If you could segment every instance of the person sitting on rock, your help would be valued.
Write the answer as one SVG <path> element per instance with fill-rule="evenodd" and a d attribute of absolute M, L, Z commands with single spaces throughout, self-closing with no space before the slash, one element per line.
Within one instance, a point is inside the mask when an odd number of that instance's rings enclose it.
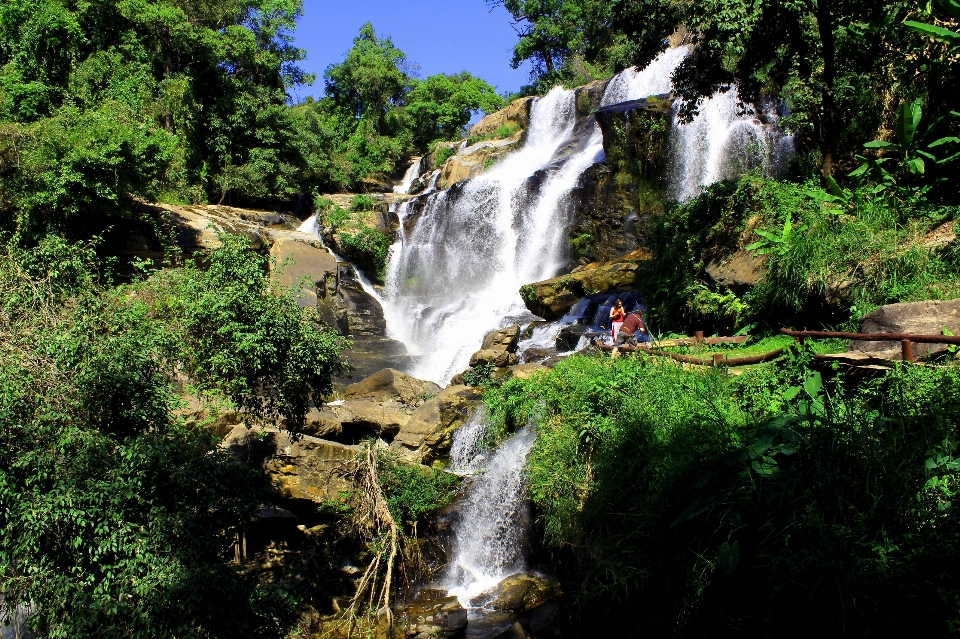
<path fill-rule="evenodd" d="M 615 342 L 615 346 L 629 345 L 636 346 L 639 338 L 639 340 L 644 342 L 649 341 L 645 324 L 643 321 L 643 310 L 638 310 L 628 314 L 620 328 L 617 338 Z"/>

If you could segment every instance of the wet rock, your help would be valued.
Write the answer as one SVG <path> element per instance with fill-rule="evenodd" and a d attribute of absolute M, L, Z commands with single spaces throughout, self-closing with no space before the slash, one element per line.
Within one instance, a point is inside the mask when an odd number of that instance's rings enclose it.
<path fill-rule="evenodd" d="M 625 291 L 633 288 L 637 273 L 641 266 L 651 258 L 650 252 L 642 249 L 626 255 L 613 262 L 586 265 L 569 274 L 523 286 L 520 292 L 527 308 L 533 313 L 548 320 L 556 320 L 563 316 L 573 304 L 583 297 L 594 294 L 612 291 Z"/>
<path fill-rule="evenodd" d="M 470 387 L 452 384 L 435 397 L 424 402 L 412 415 L 393 440 L 391 446 L 409 460 L 419 463 L 427 463 L 444 451 L 449 450 L 452 433 L 468 419 L 480 401 L 480 395 Z"/>
<path fill-rule="evenodd" d="M 467 612 L 454 595 L 442 598 L 421 600 L 410 603 L 403 612 L 405 634 L 408 639 L 433 639 L 437 637 L 452 637 L 462 632 L 467 627 Z"/>
<path fill-rule="evenodd" d="M 386 368 L 357 383 L 351 385 L 346 388 L 345 395 L 346 400 L 367 399 L 375 401 L 395 401 L 411 406 L 417 405 L 430 396 L 437 395 L 441 390 L 439 386 L 432 382 L 418 379 L 394 369 Z"/>
<path fill-rule="evenodd" d="M 518 132 L 511 137 L 499 140 L 489 140 L 483 141 L 466 148 L 449 158 L 444 164 L 439 175 L 437 184 L 439 188 L 444 188 L 480 175 L 495 161 L 520 148 L 523 133 Z"/>
<path fill-rule="evenodd" d="M 499 583 L 493 592 L 491 607 L 500 611 L 525 612 L 533 609 L 563 594 L 560 584 L 555 581 L 529 573 L 517 573 L 506 578 Z"/>
<path fill-rule="evenodd" d="M 904 333 L 934 335 L 942 335 L 944 327 L 954 335 L 960 335 L 960 299 L 943 301 L 926 301 L 885 305 L 860 319 L 860 333 Z M 901 345 L 898 341 L 851 341 L 848 350 L 868 353 L 876 357 L 895 360 L 902 360 Z M 913 347 L 914 358 L 921 359 L 947 350 L 948 345 L 915 343 Z"/>

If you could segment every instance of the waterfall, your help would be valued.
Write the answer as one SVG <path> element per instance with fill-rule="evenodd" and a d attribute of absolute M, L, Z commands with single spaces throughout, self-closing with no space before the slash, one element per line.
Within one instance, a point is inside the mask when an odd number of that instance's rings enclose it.
<path fill-rule="evenodd" d="M 419 177 L 423 157 L 418 157 L 411 164 L 406 171 L 401 181 L 401 184 L 393 188 L 393 192 L 396 194 L 404 194 L 408 193 L 413 181 Z"/>
<path fill-rule="evenodd" d="M 782 175 L 793 151 L 792 138 L 784 133 L 778 125 L 780 115 L 776 105 L 770 102 L 757 106 L 747 105 L 741 110 L 736 86 L 723 93 L 719 93 L 700 103 L 698 115 L 689 123 L 680 123 L 675 105 L 670 138 L 670 159 L 668 163 L 669 187 L 668 196 L 680 202 L 696 197 L 704 187 L 724 179 L 731 179 L 759 167 L 766 176 Z"/>
<path fill-rule="evenodd" d="M 793 151 L 793 141 L 778 126 L 780 115 L 778 105 L 768 101 L 760 106 L 746 105 L 741 110 L 736 86 L 725 92 L 718 92 L 699 104 L 699 112 L 690 123 L 681 123 L 674 104 L 669 140 L 670 154 L 668 165 L 668 197 L 681 202 L 691 199 L 700 193 L 703 188 L 721 180 L 730 179 L 759 167 L 766 176 L 782 175 Z M 689 46 L 681 46 L 662 53 L 642 71 L 632 68 L 623 71 L 609 83 L 602 100 L 603 106 L 672 92 L 672 74 L 690 51 Z"/>
<path fill-rule="evenodd" d="M 690 51 L 689 45 L 668 49 L 658 56 L 642 70 L 632 67 L 626 69 L 611 80 L 606 88 L 600 106 L 607 106 L 627 101 L 647 98 L 651 96 L 668 94 L 672 92 L 672 74 Z"/>
<path fill-rule="evenodd" d="M 525 145 L 480 176 L 452 188 L 424 196 L 419 203 L 405 202 L 397 208 L 404 229 L 391 252 L 382 302 L 391 336 L 405 343 L 415 361 L 409 374 L 443 384 L 466 367 L 471 354 L 479 348 L 483 334 L 519 320 L 531 318 L 518 292 L 522 285 L 555 276 L 569 260 L 566 232 L 570 222 L 569 195 L 582 171 L 603 158 L 601 133 L 595 123 L 582 140 L 573 135 L 577 117 L 573 92 L 558 87 L 533 103 Z"/>
<path fill-rule="evenodd" d="M 458 598 L 464 607 L 470 607 L 472 599 L 495 586 L 507 576 L 525 570 L 524 541 L 530 517 L 529 510 L 525 497 L 525 470 L 527 457 L 535 442 L 535 429 L 529 425 L 501 444 L 483 474 L 474 479 L 461 510 L 462 518 L 456 528 L 452 551 L 452 557 L 441 585 Z"/>
<path fill-rule="evenodd" d="M 486 451 L 482 447 L 484 436 L 486 432 L 486 411 L 482 405 L 470 419 L 454 432 L 451 445 L 450 460 L 450 466 L 453 472 L 462 475 L 473 474 L 480 470 L 486 460 L 485 455 Z"/>

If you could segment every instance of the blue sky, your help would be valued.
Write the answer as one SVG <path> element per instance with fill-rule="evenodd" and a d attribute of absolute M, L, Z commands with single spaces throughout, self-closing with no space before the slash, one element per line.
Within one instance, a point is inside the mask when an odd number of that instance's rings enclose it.
<path fill-rule="evenodd" d="M 510 67 L 511 52 L 517 38 L 508 13 L 501 7 L 491 7 L 482 0 L 303 0 L 304 14 L 295 32 L 296 46 L 306 49 L 307 57 L 300 65 L 304 70 L 318 75 L 313 87 L 301 87 L 294 92 L 297 101 L 308 95 L 319 97 L 323 94 L 323 72 L 329 64 L 341 61 L 364 22 L 371 21 L 379 37 L 391 37 L 395 45 L 407 55 L 407 59 L 420 65 L 420 77 L 441 73 L 451 74 L 466 70 L 496 86 L 498 93 L 515 91 L 528 82 L 529 68 L 526 64 L 515 70 Z"/>

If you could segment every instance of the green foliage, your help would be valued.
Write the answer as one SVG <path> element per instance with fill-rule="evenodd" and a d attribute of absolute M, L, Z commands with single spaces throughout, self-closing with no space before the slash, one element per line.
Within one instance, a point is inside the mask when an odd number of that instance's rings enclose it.
<path fill-rule="evenodd" d="M 511 63 L 532 63 L 532 91 L 544 92 L 558 83 L 580 83 L 606 76 L 632 64 L 642 68 L 667 47 L 667 35 L 674 46 L 680 37 L 695 48 L 673 77 L 675 89 L 683 101 L 681 116 L 692 117 L 701 99 L 736 84 L 739 96 L 748 103 L 775 94 L 790 110 L 781 122 L 793 132 L 801 170 L 831 175 L 852 160 L 864 141 L 891 127 L 897 115 L 889 107 L 891 95 L 900 102 L 921 98 L 935 118 L 957 109 L 960 66 L 955 64 L 955 37 L 950 19 L 956 19 L 956 1 L 884 0 L 877 2 L 790 2 L 763 0 L 749 4 L 727 0 L 684 2 L 674 0 L 548 0 L 488 0 L 507 9 L 517 24 L 518 38 Z M 956 185 L 935 190 L 936 195 L 954 202 L 957 195 Z M 948 44 L 930 43 L 930 36 Z M 948 169 L 937 173 L 949 177 Z"/>
<path fill-rule="evenodd" d="M 455 147 L 449 146 L 440 146 L 434 151 L 433 162 L 434 166 L 438 167 L 442 167 L 445 162 L 451 157 L 455 155 L 457 151 Z"/>
<path fill-rule="evenodd" d="M 936 158 L 934 149 L 946 144 L 960 144 L 960 138 L 953 136 L 942 137 L 934 141 L 929 141 L 935 128 L 942 118 L 921 133 L 918 128 L 922 115 L 922 110 L 919 102 L 901 104 L 895 128 L 897 142 L 877 140 L 865 144 L 864 148 L 881 152 L 884 156 L 875 158 L 858 155 L 857 159 L 862 162 L 861 166 L 850 173 L 850 177 L 867 177 L 876 184 L 872 192 L 877 194 L 888 190 L 891 196 L 901 199 L 925 195 L 933 185 L 924 185 L 920 180 L 925 177 L 927 161 L 935 165 L 944 165 L 960 157 L 960 151 L 946 157 Z"/>
<path fill-rule="evenodd" d="M 935 24 L 923 23 L 915 21 L 905 21 L 904 25 L 920 34 L 931 38 L 937 41 L 945 43 L 953 47 L 960 46 L 960 33 L 946 29 Z M 960 4 L 954 0 L 940 0 L 940 4 L 952 15 L 954 19 L 960 19 Z"/>
<path fill-rule="evenodd" d="M 331 376 L 341 372 L 340 351 L 348 345 L 333 329 L 318 325 L 319 317 L 298 305 L 295 299 L 266 276 L 267 258 L 252 251 L 245 235 L 221 235 L 223 245 L 210 255 L 208 268 L 200 269 L 189 263 L 184 268 L 161 272 L 137 287 L 137 292 L 157 319 L 179 329 L 171 344 L 183 370 L 200 391 L 222 394 L 255 419 L 285 418 L 289 429 L 296 432 L 301 429 L 311 400 L 320 400 L 332 391 Z"/>
<path fill-rule="evenodd" d="M 376 205 L 376 200 L 371 196 L 364 194 L 358 194 L 351 197 L 350 211 L 368 211 L 373 210 Z"/>
<path fill-rule="evenodd" d="M 733 377 L 717 369 L 688 370 L 662 358 L 568 358 L 544 375 L 508 382 L 485 396 L 495 430 L 511 431 L 534 419 L 539 433 L 528 467 L 530 493 L 547 546 L 566 550 L 577 561 L 568 586 L 579 586 L 580 616 L 590 621 L 591 632 L 615 632 L 619 636 L 716 634 L 718 619 L 734 626 L 738 635 L 759 636 L 778 633 L 859 636 L 908 632 L 919 622 L 933 634 L 946 635 L 956 623 L 960 591 L 953 577 L 960 521 L 952 503 L 960 465 L 955 458 L 960 419 L 960 371 L 906 366 L 861 389 L 850 389 L 841 377 L 826 378 L 806 368 L 809 358 L 797 353 L 780 367 L 761 367 Z"/>
<path fill-rule="evenodd" d="M 317 101 L 310 100 L 297 107 L 309 124 L 308 141 L 314 152 L 317 179 L 335 188 L 350 189 L 368 177 L 383 180 L 396 173 L 413 152 L 424 152 L 434 141 L 456 139 L 462 135 L 464 127 L 476 111 L 490 112 L 502 107 L 502 100 L 488 83 L 465 72 L 453 75 L 435 75 L 422 80 L 413 77 L 415 69 L 407 63 L 405 54 L 395 47 L 390 38 L 378 38 L 371 24 L 367 23 L 361 29 L 343 62 L 329 66 L 325 73 L 327 98 Z"/>
<path fill-rule="evenodd" d="M 33 606 L 31 620 L 46 637 L 282 637 L 297 619 L 297 597 L 283 585 L 267 582 L 231 563 L 235 533 L 272 494 L 261 474 L 236 462 L 209 430 L 185 424 L 177 414 L 184 379 L 205 392 L 226 397 L 252 417 L 284 414 L 294 428 L 301 423 L 309 400 L 328 392 L 342 341 L 265 277 L 264 260 L 249 250 L 245 240 L 225 235 L 206 272 L 191 265 L 157 274 L 134 285 L 112 288 L 98 281 L 99 263 L 89 245 L 74 246 L 54 237 L 44 238 L 36 248 L 0 252 L 0 425 L 5 441 L 0 450 L 0 576 L 5 604 Z"/>
<path fill-rule="evenodd" d="M 487 362 L 471 367 L 462 374 L 462 383 L 468 386 L 484 388 L 490 388 L 496 385 L 495 380 L 491 377 L 497 368 L 491 363 Z"/>
<path fill-rule="evenodd" d="M 410 118 L 413 131 L 413 141 L 416 147 L 425 148 L 433 140 L 451 140 L 462 136 L 472 112 L 481 111 L 485 114 L 493 113 L 504 106 L 503 100 L 488 83 L 465 72 L 454 75 L 433 75 L 421 81 L 413 79 L 411 89 L 405 99 L 405 112 Z"/>
<path fill-rule="evenodd" d="M 839 189 L 829 192 L 811 183 L 803 185 L 746 175 L 735 182 L 716 184 L 688 203 L 672 206 L 653 218 L 649 238 L 655 265 L 638 275 L 638 287 L 645 292 L 653 321 L 665 330 L 683 331 L 692 329 L 734 331 L 747 323 L 756 323 L 764 330 L 778 330 L 781 326 L 801 323 L 809 326 L 839 324 L 886 303 L 951 298 L 960 293 L 960 267 L 951 247 L 937 248 L 924 239 L 955 213 L 954 208 L 902 203 L 864 189 Z M 742 250 L 763 251 L 762 279 L 749 290 L 736 292 L 708 286 L 707 264 Z M 752 231 L 764 239 L 744 246 Z M 775 232 L 762 230 L 767 224 L 781 227 Z"/>
<path fill-rule="evenodd" d="M 46 0 L 15 0 L 0 7 L 0 150 L 5 178 L 0 194 L 0 210 L 8 210 L 2 229 L 33 241 L 51 228 L 79 236 L 100 232 L 116 218 L 136 216 L 133 200 L 166 197 L 187 201 L 236 195 L 240 200 L 289 198 L 304 189 L 296 170 L 305 163 L 286 101 L 285 89 L 310 79 L 295 66 L 304 54 L 292 45 L 291 33 L 302 8 L 297 0 L 268 3 L 258 1 L 193 5 L 156 0 L 140 3 L 89 3 Z"/>
<path fill-rule="evenodd" d="M 403 462 L 394 454 L 384 451 L 378 453 L 376 458 L 378 477 L 392 516 L 396 522 L 404 524 L 412 528 L 423 516 L 434 512 L 448 505 L 453 498 L 459 483 L 459 477 L 451 473 Z"/>
<path fill-rule="evenodd" d="M 344 247 L 347 253 L 357 265 L 368 273 L 372 274 L 375 279 L 382 282 L 386 274 L 390 247 L 393 243 L 393 237 L 374 228 L 364 227 L 355 233 L 340 233 L 339 238 L 339 244 Z"/>
<path fill-rule="evenodd" d="M 806 225 L 802 225 L 794 230 L 792 226 L 791 215 L 788 213 L 787 217 L 779 234 L 761 229 L 754 229 L 754 233 L 760 236 L 761 240 L 745 247 L 746 251 L 753 251 L 758 255 L 763 255 L 776 252 L 784 252 L 789 245 L 791 240 L 792 233 L 801 233 L 807 229 Z"/>

